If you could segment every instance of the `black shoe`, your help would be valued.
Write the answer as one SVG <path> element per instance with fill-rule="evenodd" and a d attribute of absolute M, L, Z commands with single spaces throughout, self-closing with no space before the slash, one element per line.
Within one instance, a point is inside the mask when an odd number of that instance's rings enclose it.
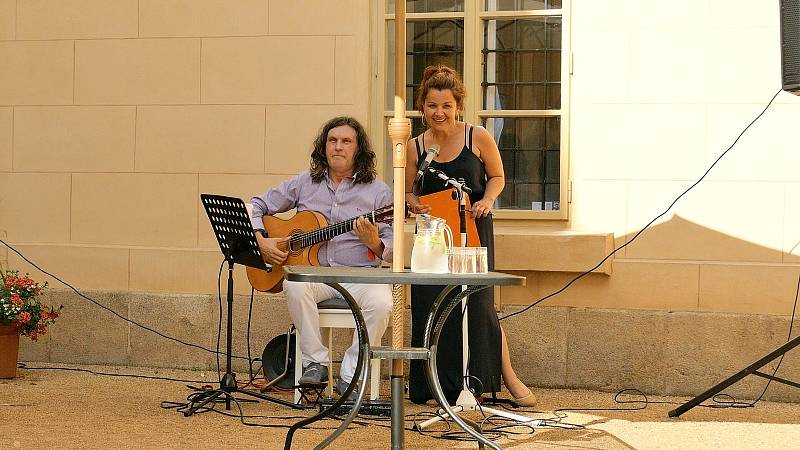
<path fill-rule="evenodd" d="M 340 378 L 337 382 L 335 388 L 337 393 L 341 396 L 345 392 L 348 387 L 350 383 L 345 381 Z M 358 384 L 356 383 L 351 393 L 345 400 L 348 401 L 354 402 L 358 396 L 359 388 Z"/>
<path fill-rule="evenodd" d="M 328 381 L 328 368 L 320 363 L 315 363 L 311 362 L 304 370 L 303 374 L 297 382 L 299 386 L 308 385 L 318 385 Z"/>

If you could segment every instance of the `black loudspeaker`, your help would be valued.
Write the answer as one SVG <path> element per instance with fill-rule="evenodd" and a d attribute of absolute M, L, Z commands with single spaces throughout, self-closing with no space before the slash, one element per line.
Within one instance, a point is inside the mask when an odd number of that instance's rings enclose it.
<path fill-rule="evenodd" d="M 800 95 L 800 0 L 780 0 L 780 17 L 782 88 L 786 91 L 796 95 Z"/>
<path fill-rule="evenodd" d="M 296 335 L 292 333 L 290 339 L 287 344 L 287 335 L 283 334 L 275 337 L 266 345 L 262 355 L 262 362 L 264 375 L 266 380 L 271 381 L 278 379 L 271 387 L 281 391 L 288 391 L 293 389 L 295 383 L 294 376 Z M 289 353 L 288 358 L 288 371 L 287 368 L 287 352 Z"/>

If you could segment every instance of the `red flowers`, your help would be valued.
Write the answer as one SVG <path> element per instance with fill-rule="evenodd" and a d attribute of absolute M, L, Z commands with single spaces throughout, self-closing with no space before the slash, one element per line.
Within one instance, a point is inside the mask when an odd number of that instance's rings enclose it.
<path fill-rule="evenodd" d="M 54 322 L 63 306 L 57 308 L 41 303 L 37 297 L 41 295 L 47 283 L 40 285 L 27 275 L 21 277 L 17 271 L 0 272 L 2 279 L 0 286 L 0 323 L 11 323 L 21 335 L 29 336 L 34 341 L 47 333 L 47 327 Z"/>

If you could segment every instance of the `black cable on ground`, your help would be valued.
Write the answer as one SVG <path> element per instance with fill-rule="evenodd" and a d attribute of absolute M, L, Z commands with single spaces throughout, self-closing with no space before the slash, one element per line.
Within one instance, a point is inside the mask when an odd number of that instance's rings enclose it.
<path fill-rule="evenodd" d="M 614 402 L 621 407 L 601 408 L 573 407 L 558 408 L 553 411 L 555 415 L 554 419 L 559 420 L 567 415 L 563 412 L 570 411 L 576 412 L 583 411 L 597 411 L 601 412 L 620 411 L 638 411 L 646 409 L 650 404 L 680 405 L 684 402 L 670 401 L 659 401 L 649 399 L 647 395 L 638 389 L 632 388 L 626 388 L 617 392 L 614 397 Z M 751 403 L 743 402 L 728 394 L 717 394 L 711 400 L 715 403 L 697 405 L 701 407 L 716 409 L 731 408 L 748 408 L 753 406 L 758 400 Z M 632 398 L 627 398 L 624 396 L 632 396 Z"/>
<path fill-rule="evenodd" d="M 188 384 L 186 387 L 192 390 L 184 402 L 162 401 L 160 405 L 164 409 L 173 409 L 179 412 L 183 412 L 215 391 L 207 380 L 192 380 L 144 375 L 105 372 L 82 368 L 58 367 L 34 367 L 21 362 L 18 367 L 29 370 L 50 370 L 79 372 L 102 376 L 143 379 L 197 384 L 204 385 L 199 387 Z M 453 429 L 450 420 L 434 412 L 424 411 L 413 414 L 406 415 L 404 420 L 411 425 L 403 428 L 409 432 L 417 432 L 422 435 L 435 439 L 458 441 L 470 441 L 474 439 L 465 432 Z M 278 421 L 306 419 L 306 416 L 254 415 L 245 415 L 242 409 L 241 403 L 260 403 L 256 400 L 231 397 L 231 402 L 237 405 L 238 414 L 228 412 L 215 408 L 225 403 L 226 398 L 224 394 L 194 413 L 197 414 L 212 412 L 228 417 L 238 418 L 242 425 L 253 427 L 278 428 L 288 428 L 292 425 L 254 422 L 247 419 L 258 419 Z M 481 426 L 481 432 L 490 439 L 496 440 L 506 437 L 534 434 L 536 428 L 527 424 L 513 423 L 496 423 L 510 420 L 497 416 L 484 416 Z M 365 416 L 360 414 L 352 423 L 359 426 L 367 426 L 371 425 L 387 429 L 391 428 L 388 418 Z M 437 416 L 442 418 L 442 423 L 447 429 L 431 431 L 418 429 L 418 421 Z M 582 426 L 552 422 L 540 426 L 555 428 L 574 429 Z M 337 426 L 329 427 L 303 427 L 312 430 L 335 430 Z M 342 420 L 334 415 L 325 420 Z M 484 423 L 492 424 L 492 427 L 483 427 Z M 518 431 L 519 427 L 526 431 Z"/>

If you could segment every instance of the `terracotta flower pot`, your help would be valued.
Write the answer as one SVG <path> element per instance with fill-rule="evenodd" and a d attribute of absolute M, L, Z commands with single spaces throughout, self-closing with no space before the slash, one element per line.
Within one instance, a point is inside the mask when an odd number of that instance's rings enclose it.
<path fill-rule="evenodd" d="M 0 324 L 0 378 L 12 378 L 16 377 L 19 346 L 19 335 L 16 329 L 10 325 Z"/>

